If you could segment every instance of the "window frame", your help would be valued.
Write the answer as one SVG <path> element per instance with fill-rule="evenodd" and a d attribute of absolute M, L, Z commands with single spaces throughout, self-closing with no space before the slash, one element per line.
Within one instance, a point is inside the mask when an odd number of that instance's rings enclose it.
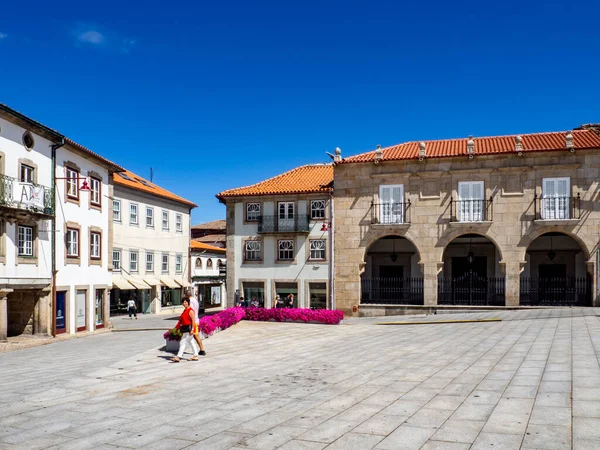
<path fill-rule="evenodd" d="M 113 271 L 116 272 L 121 272 L 122 266 L 122 250 L 113 248 L 112 253 L 112 261 Z M 118 267 L 115 267 L 115 254 L 119 254 L 118 261 Z"/>
<path fill-rule="evenodd" d="M 99 231 L 91 230 L 90 233 L 90 260 L 97 261 L 102 261 L 102 233 Z M 96 236 L 98 241 L 97 244 L 97 248 L 98 252 L 97 256 L 93 253 L 95 243 L 93 241 Z"/>
<path fill-rule="evenodd" d="M 139 226 L 139 205 L 136 203 L 130 203 L 129 206 L 129 224 L 132 225 Z M 135 222 L 132 221 L 132 207 L 135 207 Z"/>
<path fill-rule="evenodd" d="M 101 208 L 102 206 L 102 180 L 95 176 L 89 176 L 90 182 L 89 186 L 90 188 L 90 205 L 94 207 Z M 98 197 L 97 202 L 93 197 L 96 192 Z M 97 184 L 98 190 L 93 189 L 95 184 Z"/>
<path fill-rule="evenodd" d="M 34 238 L 35 231 L 35 227 L 32 225 L 21 224 L 17 224 L 17 257 L 22 258 L 35 258 L 35 236 Z M 30 254 L 21 252 L 21 239 L 20 237 L 21 233 L 21 229 L 29 229 L 31 234 L 30 247 Z M 28 241 L 24 239 L 23 242 L 27 243 Z M 24 238 L 27 236 L 24 233 Z"/>
<path fill-rule="evenodd" d="M 145 269 L 146 273 L 154 273 L 154 253 L 152 252 L 146 252 L 145 265 Z M 149 269 L 149 265 L 150 263 L 150 267 Z"/>
<path fill-rule="evenodd" d="M 183 215 L 178 213 L 176 215 L 176 221 L 175 225 L 176 225 L 175 231 L 178 233 L 183 233 Z"/>
<path fill-rule="evenodd" d="M 169 265 L 170 263 L 169 258 L 169 254 L 167 253 L 162 253 L 161 256 L 161 273 L 164 274 L 168 274 L 169 272 Z M 165 268 L 165 256 L 166 258 L 166 271 Z"/>
<path fill-rule="evenodd" d="M 121 200 L 113 199 L 113 222 L 116 222 L 121 223 L 122 221 L 122 215 Z M 115 205 L 118 205 L 118 219 L 116 218 L 115 217 Z"/>
<path fill-rule="evenodd" d="M 170 221 L 169 212 L 170 211 L 162 209 L 161 220 L 161 227 L 162 231 L 169 231 L 169 223 Z M 165 225 L 165 213 L 166 215 L 166 228 Z"/>
<path fill-rule="evenodd" d="M 327 239 L 309 239 L 308 242 L 309 242 L 308 251 L 308 259 L 309 261 L 313 261 L 320 262 L 327 261 Z M 313 242 L 323 242 L 323 249 L 313 250 L 312 247 Z M 317 251 L 321 252 L 322 250 L 323 257 L 321 258 L 317 258 L 313 257 L 313 251 Z"/>
<path fill-rule="evenodd" d="M 75 227 L 67 226 L 66 231 L 66 257 L 69 259 L 76 259 L 80 258 L 80 240 L 81 238 L 80 233 L 80 229 Z M 76 253 L 72 253 L 73 247 L 76 244 Z M 74 233 L 76 233 L 76 242 L 73 242 Z"/>
<path fill-rule="evenodd" d="M 183 272 L 183 255 L 181 254 L 176 254 L 175 257 L 175 273 L 179 274 Z"/>
<path fill-rule="evenodd" d="M 294 261 L 296 256 L 295 251 L 296 253 L 295 239 L 278 239 L 277 242 L 277 261 L 283 261 L 287 262 Z M 291 251 L 290 249 L 284 250 L 281 249 L 281 245 L 285 242 L 291 242 Z M 283 258 L 281 257 L 282 253 L 281 254 L 282 251 L 287 252 L 291 252 L 291 258 Z"/>
<path fill-rule="evenodd" d="M 243 242 L 244 248 L 244 252 L 243 254 L 244 258 L 244 262 L 259 262 L 263 260 L 263 250 L 262 239 L 248 239 Z M 248 243 L 254 243 L 255 241 L 258 245 L 258 250 L 248 249 Z M 258 252 L 258 258 L 254 259 L 255 258 L 248 258 L 248 251 L 253 252 Z"/>
<path fill-rule="evenodd" d="M 313 199 L 315 200 L 310 200 L 309 204 L 310 208 L 310 220 L 316 221 L 325 220 L 327 219 L 327 200 L 325 199 Z M 313 211 L 319 211 L 313 208 L 313 203 L 317 203 L 315 202 L 323 202 L 323 209 L 322 207 L 323 215 L 318 217 L 317 217 L 313 215 Z"/>
<path fill-rule="evenodd" d="M 138 273 L 139 271 L 139 251 L 135 251 L 131 250 L 129 252 L 129 272 L 132 273 Z M 135 261 L 132 259 L 132 255 L 135 255 Z M 135 262 L 135 269 L 134 269 L 132 264 L 134 263 Z"/>
<path fill-rule="evenodd" d="M 154 228 L 154 208 L 152 207 L 146 206 L 145 224 L 146 228 Z M 149 225 L 148 220 L 149 218 L 151 222 Z M 151 213 L 150 215 L 147 213 Z"/>
<path fill-rule="evenodd" d="M 457 194 L 458 204 L 456 210 L 456 214 L 458 222 L 465 223 L 482 222 L 485 218 L 485 182 L 482 180 L 466 180 L 457 182 Z M 469 186 L 470 198 L 463 198 L 461 195 L 461 191 L 463 186 Z M 481 198 L 473 198 L 473 186 L 480 186 L 481 192 Z M 482 202 L 479 204 L 473 202 L 475 202 Z M 465 203 L 467 202 L 472 202 L 469 204 Z"/>
<path fill-rule="evenodd" d="M 66 191 L 66 197 L 75 201 L 79 201 L 80 197 L 79 178 L 80 180 L 80 170 L 73 167 L 67 165 L 65 167 L 66 183 L 65 181 Z M 71 187 L 74 186 L 75 194 L 71 193 Z M 74 173 L 75 177 L 71 177 Z"/>
<path fill-rule="evenodd" d="M 259 222 L 262 210 L 262 204 L 259 202 L 246 202 L 245 205 L 245 222 L 250 223 L 252 223 Z M 249 213 L 249 209 L 250 205 L 255 205 L 258 207 L 257 211 L 252 211 L 252 213 L 258 212 L 255 216 L 250 217 Z"/>
<path fill-rule="evenodd" d="M 36 175 L 35 170 L 36 169 L 34 166 L 21 162 L 19 165 L 19 179 L 21 183 L 26 183 L 35 184 L 36 177 L 34 176 Z M 24 169 L 26 170 L 26 173 L 30 175 L 30 178 L 31 179 L 23 179 Z"/>

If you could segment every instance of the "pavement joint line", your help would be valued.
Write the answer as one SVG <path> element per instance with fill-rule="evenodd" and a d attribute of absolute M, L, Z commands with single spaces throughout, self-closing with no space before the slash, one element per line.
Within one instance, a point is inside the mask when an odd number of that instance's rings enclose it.
<path fill-rule="evenodd" d="M 171 328 L 122 328 L 116 329 L 118 328 L 114 328 L 110 330 L 113 332 L 117 332 L 136 331 L 164 331 L 173 329 Z"/>
<path fill-rule="evenodd" d="M 394 322 L 378 322 L 372 324 L 374 325 L 408 325 L 443 324 L 466 323 L 493 322 L 500 322 L 503 320 L 500 318 L 487 318 L 485 319 L 475 319 L 453 320 L 447 320 L 425 321 L 416 321 Z"/>

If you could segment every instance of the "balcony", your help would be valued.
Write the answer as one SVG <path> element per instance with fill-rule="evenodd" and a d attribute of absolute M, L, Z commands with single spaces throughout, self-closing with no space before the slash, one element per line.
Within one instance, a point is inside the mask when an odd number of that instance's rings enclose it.
<path fill-rule="evenodd" d="M 534 221 L 542 221 L 547 224 L 552 223 L 563 224 L 572 222 L 576 223 L 581 217 L 581 199 L 579 194 L 575 197 L 551 197 L 545 198 L 535 195 L 534 200 Z"/>
<path fill-rule="evenodd" d="M 305 214 L 300 214 L 290 218 L 281 218 L 275 215 L 263 216 L 259 216 L 258 227 L 258 234 L 281 233 L 309 233 L 310 229 L 309 224 L 309 215 Z"/>
<path fill-rule="evenodd" d="M 410 224 L 410 209 L 411 203 L 409 199 L 407 202 L 396 202 L 376 203 L 372 203 L 371 212 L 371 224 L 390 225 L 406 225 Z"/>
<path fill-rule="evenodd" d="M 453 224 L 469 224 L 491 222 L 493 219 L 493 197 L 491 197 L 487 200 L 483 199 L 479 200 L 451 200 L 450 207 L 450 222 Z"/>
<path fill-rule="evenodd" d="M 33 183 L 20 182 L 18 179 L 0 174 L 0 207 L 4 213 L 16 217 L 30 215 L 44 216 L 49 218 L 53 216 L 53 203 L 54 189 Z"/>

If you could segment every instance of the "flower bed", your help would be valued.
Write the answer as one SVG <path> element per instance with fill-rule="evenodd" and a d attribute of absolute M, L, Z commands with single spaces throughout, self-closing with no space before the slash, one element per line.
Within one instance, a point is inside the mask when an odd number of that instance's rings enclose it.
<path fill-rule="evenodd" d="M 316 310 L 296 308 L 279 308 L 275 309 L 255 308 L 245 308 L 245 320 L 266 321 L 273 320 L 279 322 L 291 321 L 302 322 L 315 322 L 327 324 L 338 324 L 343 320 L 344 316 L 343 312 L 338 310 Z"/>
<path fill-rule="evenodd" d="M 203 338 L 211 336 L 214 332 L 226 329 L 242 320 L 245 316 L 244 308 L 239 307 L 235 307 L 233 308 L 229 308 L 216 314 L 202 317 L 199 322 L 199 333 L 201 333 Z M 182 334 L 178 329 L 174 328 L 164 333 L 163 336 L 167 341 L 181 341 Z"/>

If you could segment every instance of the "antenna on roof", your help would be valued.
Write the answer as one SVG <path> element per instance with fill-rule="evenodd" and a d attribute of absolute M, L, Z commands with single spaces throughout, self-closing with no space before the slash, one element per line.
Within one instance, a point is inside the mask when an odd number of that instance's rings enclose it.
<path fill-rule="evenodd" d="M 155 168 L 151 167 L 150 168 L 150 182 L 153 182 L 153 177 Z"/>

